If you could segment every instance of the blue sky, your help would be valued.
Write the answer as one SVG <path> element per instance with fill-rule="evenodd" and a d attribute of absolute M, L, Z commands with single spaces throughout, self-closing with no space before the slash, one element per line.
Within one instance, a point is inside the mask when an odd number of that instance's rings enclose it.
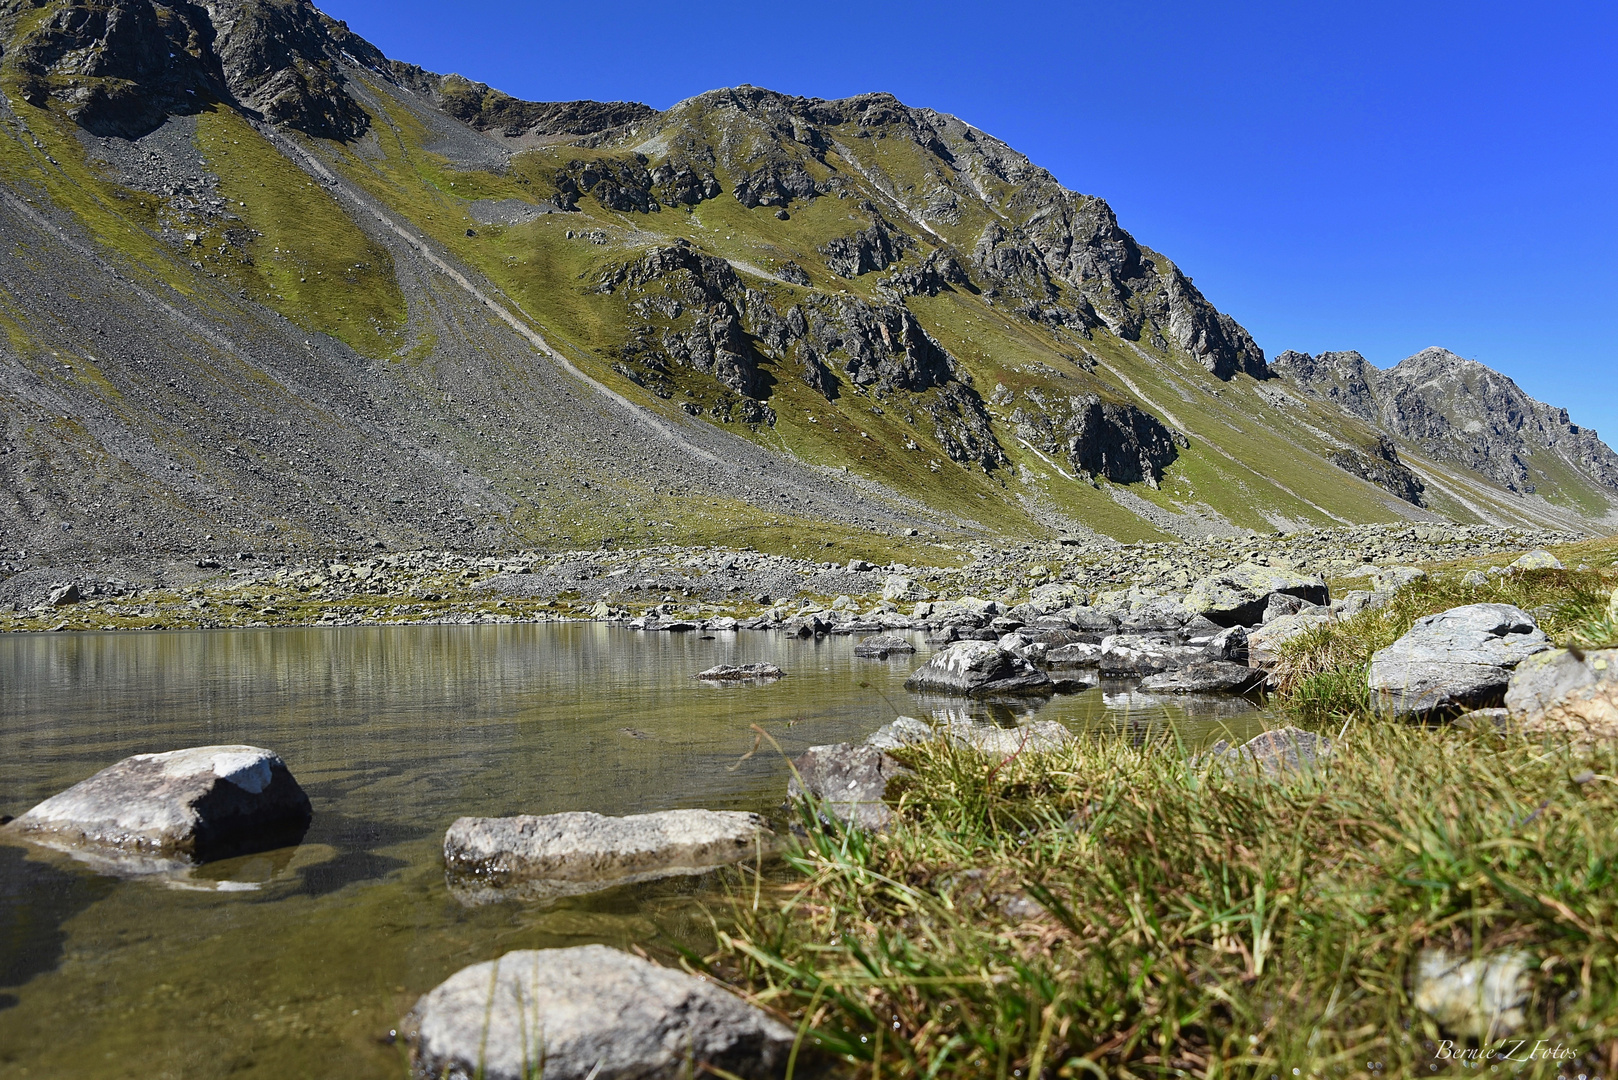
<path fill-rule="evenodd" d="M 522 4 L 503 0 L 326 0 L 321 6 L 396 58 L 477 79 L 526 99 L 634 99 L 660 107 L 711 88 L 747 83 L 819 98 L 887 89 L 908 103 L 952 112 L 1020 149 L 1072 188 L 1107 198 L 1136 239 L 1174 259 L 1217 305 L 1248 328 L 1269 356 L 1284 350 L 1357 349 L 1382 367 L 1429 345 L 1441 345 L 1502 371 L 1618 444 L 1618 5 L 1591 3 L 1121 3 L 931 2 L 705 3 Z"/>

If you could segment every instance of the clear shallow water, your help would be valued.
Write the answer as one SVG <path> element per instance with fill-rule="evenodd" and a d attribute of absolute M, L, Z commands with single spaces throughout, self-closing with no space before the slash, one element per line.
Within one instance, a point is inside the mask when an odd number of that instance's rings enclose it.
<path fill-rule="evenodd" d="M 848 637 L 801 643 L 766 634 L 645 634 L 594 624 L 29 635 L 0 636 L 0 813 L 14 815 L 126 755 L 213 743 L 249 743 L 279 752 L 312 798 L 315 820 L 300 847 L 208 865 L 186 889 L 152 880 L 114 880 L 40 848 L 0 845 L 0 1077 L 402 1077 L 402 1051 L 381 1040 L 418 996 L 461 967 L 516 948 L 679 941 L 705 947 L 706 905 L 723 901 L 711 878 L 621 888 L 548 906 L 461 907 L 444 886 L 440 847 L 444 828 L 458 816 L 590 810 L 616 815 L 682 807 L 771 811 L 784 798 L 786 763 L 767 745 L 748 759 L 758 723 L 790 754 L 819 743 L 860 739 L 896 714 L 959 711 L 1005 724 L 1036 718 L 1138 736 L 1172 723 L 1192 746 L 1259 730 L 1264 717 L 1239 699 L 1193 705 L 1110 687 L 1014 709 L 911 695 L 901 685 L 922 655 L 877 662 L 854 658 Z M 717 662 L 773 661 L 790 674 L 776 684 L 715 688 L 690 677 Z"/>

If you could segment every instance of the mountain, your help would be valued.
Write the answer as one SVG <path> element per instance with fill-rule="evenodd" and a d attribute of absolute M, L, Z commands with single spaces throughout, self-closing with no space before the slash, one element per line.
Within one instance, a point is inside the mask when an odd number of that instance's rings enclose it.
<path fill-rule="evenodd" d="M 1601 441 L 1483 367 L 1433 349 L 1380 373 L 1352 354 L 1285 354 L 1274 363 L 1166 257 L 1136 242 L 1103 199 L 1071 192 L 1012 148 L 958 119 L 874 93 L 832 102 L 743 87 L 708 92 L 661 112 L 636 103 L 526 103 L 479 83 L 394 61 L 302 0 L 221 0 L 170 6 L 143 0 L 10 0 L 0 5 L 0 302 L 0 547 L 71 559 L 118 551 L 213 552 L 410 547 L 515 548 L 710 541 L 803 552 L 845 539 L 1075 536 L 1134 540 L 1358 522 L 1455 519 L 1602 531 L 1618 520 L 1618 471 Z"/>

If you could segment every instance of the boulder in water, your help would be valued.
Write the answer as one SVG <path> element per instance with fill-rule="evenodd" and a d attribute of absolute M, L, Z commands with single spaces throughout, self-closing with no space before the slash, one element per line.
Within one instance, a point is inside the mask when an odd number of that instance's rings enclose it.
<path fill-rule="evenodd" d="M 773 851 L 775 837 L 761 816 L 746 812 L 688 809 L 618 817 L 582 812 L 496 818 L 461 817 L 450 826 L 444 838 L 444 858 L 450 885 L 457 898 L 469 905 L 510 900 L 548 900 L 666 876 L 697 874 Z"/>
<path fill-rule="evenodd" d="M 1141 690 L 1163 693 L 1187 694 L 1194 693 L 1249 693 L 1262 688 L 1266 681 L 1266 673 L 1262 670 L 1227 661 L 1203 661 L 1175 670 L 1149 676 L 1141 681 Z"/>
<path fill-rule="evenodd" d="M 286 846 L 300 840 L 311 819 L 310 801 L 280 757 L 267 749 L 243 745 L 215 745 L 128 757 L 36 806 L 5 827 L 10 832 L 60 849 L 119 857 L 108 868 L 137 872 L 168 871 L 180 865 Z"/>
<path fill-rule="evenodd" d="M 916 651 L 915 646 L 904 638 L 894 635 L 878 635 L 862 639 L 853 647 L 854 656 L 875 659 L 886 659 L 893 654 L 911 654 Z"/>
<path fill-rule="evenodd" d="M 777 666 L 767 663 L 751 663 L 740 665 L 717 665 L 696 674 L 693 678 L 704 681 L 717 682 L 737 682 L 775 680 L 785 676 L 785 672 Z"/>
<path fill-rule="evenodd" d="M 910 690 L 929 690 L 973 696 L 1010 695 L 1051 693 L 1050 678 L 1024 658 L 1014 654 L 992 641 L 964 641 L 952 644 L 942 649 L 912 675 L 905 685 Z"/>

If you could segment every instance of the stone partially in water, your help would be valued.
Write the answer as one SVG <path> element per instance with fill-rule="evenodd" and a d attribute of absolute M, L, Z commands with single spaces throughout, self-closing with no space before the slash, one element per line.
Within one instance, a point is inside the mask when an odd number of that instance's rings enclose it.
<path fill-rule="evenodd" d="M 750 663 L 742 665 L 718 665 L 698 673 L 693 678 L 704 681 L 728 682 L 775 680 L 784 677 L 785 672 L 777 666 L 767 663 Z"/>
<path fill-rule="evenodd" d="M 658 1080 L 687 1076 L 698 1062 L 750 1080 L 781 1075 L 794 1039 L 793 1031 L 709 981 L 654 964 L 600 944 L 570 948 L 510 952 L 498 959 L 463 968 L 420 999 L 400 1028 L 411 1047 L 411 1075 L 421 1080 L 450 1077 L 504 1080 L 615 1078 Z"/>
<path fill-rule="evenodd" d="M 818 808 L 847 823 L 874 831 L 882 830 L 892 820 L 892 812 L 885 801 L 889 781 L 911 772 L 877 745 L 858 745 L 843 743 L 811 747 L 793 761 L 793 775 L 788 784 L 788 798 L 794 801 L 808 794 L 818 801 Z M 908 736 L 915 733 L 907 728 L 903 741 L 921 741 Z"/>
<path fill-rule="evenodd" d="M 907 689 L 940 691 L 971 696 L 1047 694 L 1052 690 L 1050 678 L 1025 659 L 1002 648 L 994 642 L 964 641 L 947 646 L 932 657 L 928 663 L 915 671 L 905 684 Z"/>
<path fill-rule="evenodd" d="M 773 851 L 775 837 L 760 815 L 745 812 L 688 809 L 618 817 L 582 812 L 498 818 L 462 817 L 453 823 L 444 836 L 444 859 L 451 890 L 461 902 L 470 905 L 508 900 L 548 900 L 666 876 L 697 874 Z"/>
<path fill-rule="evenodd" d="M 1121 676 L 1145 676 L 1198 663 L 1208 658 L 1207 647 L 1180 644 L 1161 635 L 1115 634 L 1102 640 L 1098 666 L 1103 674 Z"/>
<path fill-rule="evenodd" d="M 1141 689 L 1146 691 L 1181 694 L 1194 693 L 1230 693 L 1245 694 L 1262 688 L 1266 681 L 1265 671 L 1226 661 L 1206 661 L 1192 664 L 1183 668 L 1150 676 L 1142 680 Z"/>
<path fill-rule="evenodd" d="M 862 639 L 856 644 L 853 650 L 855 656 L 873 659 L 885 659 L 894 654 L 910 654 L 916 651 L 914 645 L 906 639 L 893 635 L 879 635 Z"/>
<path fill-rule="evenodd" d="M 1501 705 L 1514 667 L 1532 655 L 1550 648 L 1549 641 L 1526 612 L 1506 604 L 1477 604 L 1463 606 L 1417 620 L 1412 629 L 1392 645 L 1373 654 L 1367 682 L 1381 709 L 1401 717 L 1425 717 Z"/>
<path fill-rule="evenodd" d="M 177 866 L 288 845 L 299 841 L 311 819 L 310 801 L 278 754 L 246 745 L 219 745 L 128 757 L 36 806 L 5 827 L 10 833 L 72 852 L 113 857 L 106 868 L 134 873 L 170 871 Z"/>
<path fill-rule="evenodd" d="M 964 717 L 945 718 L 933 726 L 914 718 L 902 716 L 880 728 L 866 739 L 866 746 L 890 749 L 941 738 L 957 746 L 966 747 L 990 754 L 1008 754 L 1027 750 L 1046 751 L 1061 749 L 1073 741 L 1074 737 L 1065 726 L 1055 720 L 1043 720 L 1008 728 L 973 721 Z"/>

